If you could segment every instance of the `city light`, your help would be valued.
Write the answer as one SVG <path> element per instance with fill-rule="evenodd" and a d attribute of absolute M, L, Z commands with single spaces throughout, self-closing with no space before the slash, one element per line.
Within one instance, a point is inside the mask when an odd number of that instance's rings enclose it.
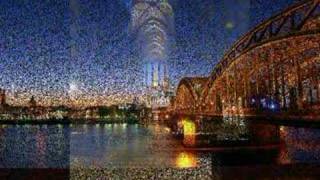
<path fill-rule="evenodd" d="M 64 179 L 258 179 L 287 179 L 319 178 L 319 167 L 320 141 L 319 137 L 320 111 L 320 0 L 281 0 L 281 2 L 244 0 L 116 0 L 103 1 L 77 0 L 39 1 L 0 0 L 0 176 L 26 179 L 34 177 Z"/>
<path fill-rule="evenodd" d="M 183 143 L 188 146 L 194 146 L 196 143 L 196 126 L 194 121 L 187 119 L 183 119 L 182 121 L 183 133 L 184 137 L 183 138 Z"/>
<path fill-rule="evenodd" d="M 184 135 L 195 135 L 196 131 L 195 123 L 192 121 L 188 119 L 183 119 L 182 122 L 183 127 Z"/>

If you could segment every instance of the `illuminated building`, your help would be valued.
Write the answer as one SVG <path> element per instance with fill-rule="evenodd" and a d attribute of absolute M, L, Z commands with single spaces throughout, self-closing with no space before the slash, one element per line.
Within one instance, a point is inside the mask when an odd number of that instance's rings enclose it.
<path fill-rule="evenodd" d="M 170 90 L 170 86 L 167 63 L 168 57 L 167 56 L 171 42 L 173 38 L 171 37 L 174 31 L 173 21 L 173 10 L 167 0 L 134 0 L 131 13 L 131 32 L 136 38 L 137 44 L 141 50 L 140 54 L 144 65 L 144 80 L 143 84 L 147 94 L 145 101 L 148 107 L 157 108 L 167 106 L 169 103 L 171 95 Z"/>

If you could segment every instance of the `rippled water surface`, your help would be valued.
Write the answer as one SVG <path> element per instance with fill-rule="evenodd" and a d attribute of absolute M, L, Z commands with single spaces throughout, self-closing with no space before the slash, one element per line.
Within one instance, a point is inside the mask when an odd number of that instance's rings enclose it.
<path fill-rule="evenodd" d="M 87 125 L 77 126 L 72 128 L 71 139 L 71 158 L 72 162 L 80 162 L 87 166 L 93 165 L 123 167 L 166 167 L 179 166 L 179 159 L 186 157 L 190 159 L 190 166 L 195 166 L 195 162 L 196 158 L 195 154 L 189 152 L 185 152 L 182 145 L 178 140 L 173 138 L 169 132 L 169 129 L 159 125 L 146 126 L 136 125 L 128 125 L 124 124 L 118 125 L 112 125 L 99 125 L 91 126 Z"/>
<path fill-rule="evenodd" d="M 70 127 L 61 125 L 0 125 L 0 168 L 68 168 L 70 163 Z"/>
<path fill-rule="evenodd" d="M 185 148 L 180 140 L 173 137 L 169 129 L 161 125 L 151 125 L 147 126 L 122 124 L 102 125 L 0 125 L 0 168 L 69 168 L 70 166 L 95 167 L 119 167 L 124 168 L 128 167 L 155 168 L 180 168 L 222 165 L 230 160 L 220 155 L 224 150 L 220 148 L 212 148 L 213 152 L 196 152 L 189 148 Z M 271 164 L 297 164 L 302 163 L 320 165 L 320 129 L 285 127 L 280 126 L 279 131 L 280 142 L 277 146 L 267 147 L 263 153 L 267 153 L 267 157 L 272 160 Z M 250 158 L 249 156 L 244 158 L 235 157 L 234 161 L 238 161 L 245 164 L 247 162 L 242 159 Z M 261 158 L 257 156 L 252 159 Z M 269 153 L 268 148 L 272 149 Z"/>

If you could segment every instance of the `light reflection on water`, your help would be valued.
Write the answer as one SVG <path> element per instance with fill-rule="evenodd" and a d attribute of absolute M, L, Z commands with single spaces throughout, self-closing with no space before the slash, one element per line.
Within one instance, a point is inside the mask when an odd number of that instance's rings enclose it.
<path fill-rule="evenodd" d="M 320 130 L 312 128 L 299 128 L 280 126 L 280 137 L 283 143 L 280 153 L 279 157 L 279 161 L 281 164 L 300 163 L 313 163 L 320 164 Z"/>
<path fill-rule="evenodd" d="M 69 168 L 69 162 L 70 146 L 69 148 L 70 140 L 70 135 L 69 137 L 70 130 L 68 126 L 50 125 L 8 125 L 0 127 L 0 168 Z"/>
<path fill-rule="evenodd" d="M 177 157 L 176 160 L 176 167 L 181 168 L 192 168 L 197 166 L 197 157 L 194 153 L 186 152 L 180 152 Z"/>
<path fill-rule="evenodd" d="M 173 138 L 170 129 L 158 124 L 149 126 L 131 125 L 107 125 L 108 129 L 104 129 L 101 136 L 94 134 L 78 134 L 71 137 L 71 160 L 80 160 L 86 166 L 90 166 L 94 162 L 102 165 L 109 165 L 119 167 L 180 167 L 195 167 L 199 166 L 199 160 L 202 156 L 202 153 L 191 152 L 184 145 L 181 140 Z M 258 125 L 256 126 L 249 126 L 248 129 L 254 129 L 253 135 L 256 141 L 274 142 L 280 142 L 280 144 L 275 146 L 267 144 L 265 146 L 267 157 L 261 154 L 262 158 L 277 156 L 277 163 L 282 164 L 294 162 L 296 163 L 303 162 L 319 163 L 319 153 L 320 147 L 316 147 L 317 151 L 308 151 L 303 156 L 297 151 L 297 147 L 290 144 L 290 137 L 278 136 L 281 140 L 269 141 L 278 131 L 274 131 L 274 127 L 270 125 L 266 126 L 266 130 L 260 132 L 259 129 L 265 127 L 264 125 Z M 301 134 L 301 128 L 286 128 L 292 130 L 296 136 L 304 136 L 307 134 Z M 306 129 L 306 131 L 314 131 L 319 134 L 320 130 L 316 129 Z M 311 140 L 313 136 L 315 142 L 320 142 L 317 136 L 311 135 Z M 196 140 L 194 135 L 190 133 L 194 142 Z M 221 148 L 213 148 L 213 150 L 217 149 L 221 152 Z M 254 153 L 253 156 L 248 158 L 255 158 Z M 187 134 L 184 138 L 189 138 Z M 95 143 L 100 142 L 99 146 Z M 259 144 L 253 147 L 259 147 Z M 240 159 L 234 159 L 235 162 Z M 91 140 L 87 139 L 91 136 Z M 307 141 L 304 145 L 308 145 Z M 86 147 L 90 144 L 90 148 Z M 285 129 L 281 127 L 282 131 Z M 268 149 L 272 150 L 270 153 Z"/>
<path fill-rule="evenodd" d="M 173 137 L 171 130 L 164 126 L 158 124 L 149 126 L 122 124 L 77 125 L 0 125 L 0 167 L 23 168 L 53 168 L 62 167 L 66 168 L 74 165 L 108 167 L 150 167 L 154 168 L 163 167 L 171 167 L 184 168 L 197 167 L 201 166 L 200 158 L 203 158 L 203 153 L 198 153 L 191 151 L 183 145 L 182 141 Z M 275 163 L 281 164 L 304 163 L 313 163 L 320 164 L 320 129 L 284 127 L 278 127 L 280 134 L 280 144 L 277 157 Z M 247 128 L 256 129 L 255 135 L 270 137 L 268 132 L 260 132 L 259 129 L 263 126 L 255 126 Z M 207 162 L 211 163 L 212 159 L 204 157 Z M 234 159 L 235 162 L 240 159 Z M 216 161 L 221 164 L 222 161 Z"/>
<path fill-rule="evenodd" d="M 162 125 L 155 125 L 146 127 L 138 125 L 116 124 L 112 125 L 105 125 L 105 128 L 98 128 L 95 126 L 88 125 L 88 133 L 74 133 L 77 132 L 82 132 L 82 128 L 79 125 L 72 129 L 71 138 L 71 161 L 77 163 L 79 162 L 86 166 L 90 166 L 94 164 L 97 164 L 101 166 L 107 165 L 114 166 L 145 167 L 143 166 L 160 167 L 175 166 L 175 158 L 179 153 L 174 150 L 182 148 L 181 143 L 177 140 L 171 137 L 170 131 Z"/>

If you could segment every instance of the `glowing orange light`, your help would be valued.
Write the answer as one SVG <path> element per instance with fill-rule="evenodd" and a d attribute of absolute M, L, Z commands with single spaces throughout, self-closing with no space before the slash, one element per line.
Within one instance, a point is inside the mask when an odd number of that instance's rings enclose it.
<path fill-rule="evenodd" d="M 195 123 L 190 120 L 186 119 L 184 119 L 182 120 L 184 135 L 194 135 L 196 132 Z"/>
<path fill-rule="evenodd" d="M 195 155 L 191 153 L 181 152 L 177 157 L 176 162 L 176 166 L 179 168 L 187 168 L 196 167 L 197 165 L 197 161 Z"/>
<path fill-rule="evenodd" d="M 182 121 L 184 137 L 183 143 L 186 145 L 192 146 L 195 145 L 196 137 L 196 127 L 194 122 L 188 119 L 183 119 Z"/>

